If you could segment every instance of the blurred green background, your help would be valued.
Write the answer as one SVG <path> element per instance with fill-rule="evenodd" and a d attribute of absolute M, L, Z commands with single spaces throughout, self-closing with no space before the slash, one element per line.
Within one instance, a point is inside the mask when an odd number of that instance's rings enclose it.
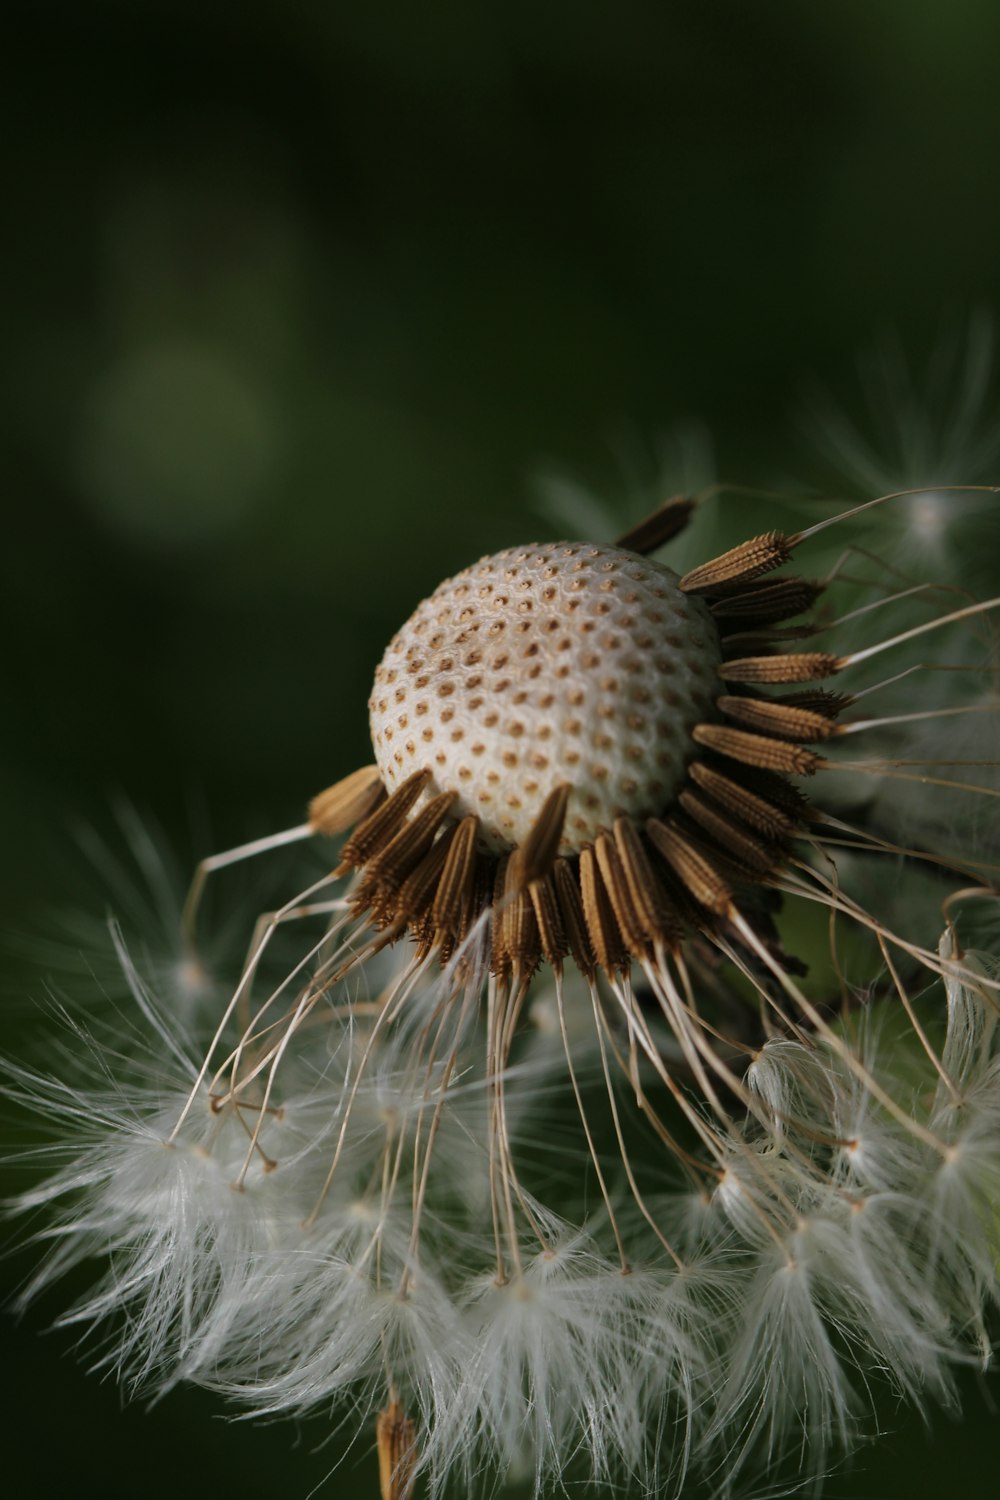
<path fill-rule="evenodd" d="M 656 0 L 340 5 L 325 0 L 50 2 L 8 7 L 2 56 L 4 241 L 2 433 L 6 496 L 0 562 L 6 725 L 0 745 L 3 925 L 16 932 L 49 903 L 88 897 L 72 837 L 79 820 L 106 829 L 119 792 L 155 816 L 182 860 L 299 821 L 305 798 L 365 759 L 367 686 L 385 641 L 428 588 L 481 553 L 553 532 L 539 508 L 540 476 L 562 473 L 613 501 L 718 474 L 751 485 L 837 486 L 829 464 L 802 435 L 801 408 L 818 383 L 861 412 L 857 354 L 878 338 L 895 337 L 919 374 L 935 348 L 971 327 L 989 421 L 987 327 L 1000 302 L 999 7 L 991 0 L 845 0 L 832 7 L 787 0 Z M 227 1427 L 212 1400 L 181 1391 L 148 1416 L 81 1371 L 66 1335 L 39 1335 L 61 1299 L 6 1327 L 5 1466 L 19 1495 L 306 1497 L 332 1468 L 346 1441 L 326 1429 Z M 971 1378 L 965 1425 L 883 1414 L 894 1434 L 830 1483 L 829 1495 L 869 1500 L 991 1495 L 996 1418 Z M 15 954 L 5 964 L 12 1025 L 31 1027 L 44 973 Z M 375 1470 L 364 1439 L 320 1493 L 375 1496 Z"/>

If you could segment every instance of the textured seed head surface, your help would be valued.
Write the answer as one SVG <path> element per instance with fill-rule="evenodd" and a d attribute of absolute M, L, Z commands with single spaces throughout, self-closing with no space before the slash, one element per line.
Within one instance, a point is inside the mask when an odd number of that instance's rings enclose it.
<path fill-rule="evenodd" d="M 487 557 L 440 585 L 393 638 L 377 671 L 369 705 L 372 740 L 381 775 L 390 792 L 417 770 L 432 771 L 428 794 L 455 791 L 452 817 L 478 816 L 484 845 L 498 853 L 523 843 L 549 793 L 563 782 L 571 785 L 561 853 L 576 853 L 623 814 L 638 818 L 662 813 L 672 800 L 694 751 L 691 727 L 714 712 L 720 656 L 717 629 L 705 604 L 679 591 L 677 575 L 662 565 L 615 547 L 565 542 L 522 546 Z"/>

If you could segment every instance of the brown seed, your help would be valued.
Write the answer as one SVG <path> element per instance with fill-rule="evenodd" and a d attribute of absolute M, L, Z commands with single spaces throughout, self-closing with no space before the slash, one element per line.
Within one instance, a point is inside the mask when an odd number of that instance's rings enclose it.
<path fill-rule="evenodd" d="M 571 787 L 567 782 L 553 789 L 546 799 L 525 841 L 512 856 L 512 877 L 525 886 L 547 874 L 551 868 L 559 850 Z"/>
<path fill-rule="evenodd" d="M 641 958 L 647 950 L 648 946 L 643 926 L 634 901 L 617 847 L 609 835 L 601 833 L 594 847 L 596 858 L 618 927 L 626 947 L 633 958 Z"/>
<path fill-rule="evenodd" d="M 748 787 L 700 761 L 694 761 L 689 769 L 689 776 L 723 807 L 753 828 L 771 838 L 779 839 L 795 833 L 801 819 L 781 803 L 772 801 L 769 795 Z"/>
<path fill-rule="evenodd" d="M 672 868 L 699 905 L 718 915 L 726 914 L 732 907 L 732 892 L 707 855 L 695 847 L 677 828 L 673 823 L 650 819 L 645 826 L 648 836 Z"/>
<path fill-rule="evenodd" d="M 366 873 L 374 880 L 396 889 L 427 852 L 455 797 L 455 792 L 445 792 L 434 798 L 412 818 L 405 822 L 390 842 L 365 865 Z"/>
<path fill-rule="evenodd" d="M 788 561 L 792 551 L 789 541 L 781 532 L 772 531 L 749 540 L 687 573 L 680 580 L 680 590 L 689 593 L 708 593 L 746 583 Z"/>
<path fill-rule="evenodd" d="M 315 831 L 331 836 L 341 833 L 364 817 L 386 796 L 378 767 L 374 764 L 357 770 L 313 798 L 308 806 L 309 822 Z"/>
<path fill-rule="evenodd" d="M 537 966 L 541 955 L 541 942 L 531 896 L 512 873 L 513 855 L 507 864 L 502 910 L 500 916 L 505 964 L 503 972 L 512 972 L 515 978 L 524 979 L 530 977 Z"/>
<path fill-rule="evenodd" d="M 829 653 L 791 653 L 740 658 L 724 661 L 719 668 L 719 675 L 727 681 L 761 684 L 795 683 L 822 679 L 835 674 L 842 667 L 841 659 Z"/>
<path fill-rule="evenodd" d="M 822 763 L 822 758 L 801 746 L 718 725 L 697 725 L 693 732 L 694 741 L 718 753 L 748 765 L 784 774 L 811 775 Z"/>
<path fill-rule="evenodd" d="M 556 859 L 553 871 L 553 879 L 563 927 L 570 953 L 577 967 L 585 977 L 592 977 L 596 969 L 595 956 L 590 940 L 583 909 L 582 898 L 575 871 L 565 858 Z"/>
<path fill-rule="evenodd" d="M 811 608 L 824 589 L 824 585 L 817 581 L 792 577 L 751 583 L 744 591 L 715 600 L 710 606 L 715 617 L 720 620 L 736 622 L 752 630 L 791 618 Z"/>
<path fill-rule="evenodd" d="M 778 700 L 790 706 L 805 708 L 820 713 L 829 718 L 834 719 L 855 701 L 854 695 L 843 693 L 836 693 L 823 689 L 812 689 L 784 695 Z"/>
<path fill-rule="evenodd" d="M 638 830 L 630 819 L 622 817 L 616 820 L 614 830 L 615 841 L 638 918 L 649 941 L 665 943 L 672 948 L 677 948 L 684 935 L 684 924 L 669 899 L 661 881 L 651 865 Z"/>
<path fill-rule="evenodd" d="M 530 890 L 543 956 L 556 972 L 561 972 L 563 960 L 571 950 L 565 932 L 552 873 L 532 882 Z"/>
<path fill-rule="evenodd" d="M 753 729 L 758 729 L 779 738 L 802 742 L 824 741 L 839 731 L 829 717 L 809 709 L 773 700 L 723 695 L 717 701 L 717 707 L 727 718 Z"/>
<path fill-rule="evenodd" d="M 418 921 L 432 906 L 438 884 L 459 825 L 453 825 L 444 831 L 418 866 L 407 878 L 399 889 L 396 900 L 397 911 L 404 920 L 411 923 Z"/>
<path fill-rule="evenodd" d="M 645 556 L 656 550 L 681 532 L 687 525 L 696 503 L 693 499 L 677 496 L 666 500 L 660 507 L 615 541 L 617 547 Z"/>
<path fill-rule="evenodd" d="M 342 850 L 339 872 L 364 864 L 393 838 L 405 819 L 410 809 L 419 797 L 431 774 L 430 770 L 425 768 L 414 773 L 404 781 L 388 799 L 362 822 Z"/>
<path fill-rule="evenodd" d="M 490 906 L 491 912 L 491 938 L 492 942 L 491 963 L 491 972 L 499 976 L 510 975 L 510 958 L 505 944 L 504 923 L 504 896 L 509 856 L 505 855 L 498 859 L 494 868 L 494 875 Z"/>
<path fill-rule="evenodd" d="M 479 821 L 473 814 L 462 820 L 451 842 L 434 899 L 431 915 L 432 926 L 440 935 L 455 938 L 462 931 L 464 914 L 471 899 L 474 886 L 477 841 Z"/>
<path fill-rule="evenodd" d="M 580 885 L 583 909 L 588 935 L 599 965 L 609 977 L 626 972 L 629 966 L 627 951 L 618 928 L 607 892 L 604 885 L 593 848 L 588 846 L 581 852 L 579 860 Z"/>
<path fill-rule="evenodd" d="M 707 833 L 721 849 L 735 856 L 743 866 L 762 875 L 771 872 L 780 862 L 783 855 L 780 848 L 763 844 L 735 820 L 719 812 L 704 796 L 690 789 L 684 789 L 678 799 L 681 806 L 691 819 Z"/>

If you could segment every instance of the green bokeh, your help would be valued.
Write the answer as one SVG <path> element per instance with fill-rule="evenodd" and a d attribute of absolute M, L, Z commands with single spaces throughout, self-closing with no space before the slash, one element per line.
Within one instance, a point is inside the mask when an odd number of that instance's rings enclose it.
<path fill-rule="evenodd" d="M 103 828 L 119 791 L 155 815 L 184 859 L 298 821 L 305 798 L 364 758 L 369 677 L 388 636 L 431 585 L 478 554 L 552 531 L 537 509 L 537 476 L 563 470 L 599 493 L 658 492 L 661 446 L 705 423 L 719 474 L 749 484 L 829 484 L 831 473 L 800 436 L 796 413 L 816 378 L 850 402 L 858 350 L 890 328 L 916 361 L 978 309 L 1000 308 L 1000 118 L 995 79 L 1000 9 L 990 0 L 746 4 L 730 0 L 345 6 L 322 0 L 209 7 L 189 0 L 54 4 L 11 8 L 1 64 L 6 232 L 3 282 L 5 512 L 0 564 L 6 727 L 0 746 L 3 925 L 21 931 L 47 903 L 88 897 L 71 844 L 78 819 Z M 307 1430 L 223 1425 L 217 1402 L 180 1391 L 148 1415 L 81 1371 L 67 1335 L 38 1336 L 61 1297 L 4 1332 L 8 1375 L 6 1464 L 18 1495 L 305 1497 L 345 1450 L 322 1421 Z M 993 1416 L 970 1375 L 965 1425 L 883 1413 L 892 1436 L 830 1484 L 829 1495 L 870 1500 L 992 1495 Z M 38 966 L 13 956 L 5 966 L 11 1028 L 35 1026 L 28 1001 L 45 990 Z M 374 1464 L 360 1443 L 321 1493 L 374 1496 Z M 735 537 L 759 510 L 738 500 Z"/>

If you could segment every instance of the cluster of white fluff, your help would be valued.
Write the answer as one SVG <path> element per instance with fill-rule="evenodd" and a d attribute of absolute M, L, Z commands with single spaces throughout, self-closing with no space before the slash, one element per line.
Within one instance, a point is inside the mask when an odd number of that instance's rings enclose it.
<path fill-rule="evenodd" d="M 9 1066 L 6 1092 L 50 1119 L 61 1141 L 39 1149 L 49 1175 L 16 1206 L 44 1213 L 45 1258 L 23 1295 L 27 1300 L 77 1262 L 96 1256 L 107 1266 L 103 1281 L 61 1320 L 102 1330 L 97 1360 L 134 1386 L 161 1392 L 180 1380 L 197 1381 L 265 1414 L 372 1409 L 384 1400 L 385 1371 L 418 1430 L 418 1461 L 434 1494 L 456 1478 L 468 1494 L 489 1475 L 533 1477 L 537 1493 L 575 1473 L 598 1480 L 622 1474 L 658 1493 L 701 1471 L 719 1495 L 739 1491 L 745 1473 L 791 1461 L 796 1472 L 820 1473 L 864 1423 L 872 1379 L 919 1403 L 949 1399 L 954 1360 L 987 1357 L 1000 1234 L 1000 1040 L 992 970 L 946 936 L 939 949 L 947 1016 L 941 1035 L 886 1033 L 885 1007 L 858 1007 L 828 1032 L 765 1041 L 747 1070 L 743 1106 L 726 1122 L 704 1113 L 722 1170 L 711 1193 L 665 1179 L 637 1149 L 630 1157 L 643 1188 L 629 1211 L 585 1210 L 580 1189 L 589 1172 L 581 1141 L 557 1106 L 566 1061 L 545 1027 L 546 999 L 505 1084 L 506 1137 L 528 1183 L 546 1130 L 563 1180 L 543 1155 L 534 1177 L 549 1188 L 549 1204 L 519 1185 L 525 1233 L 515 1271 L 498 1275 L 490 1212 L 487 1086 L 474 1019 L 463 1023 L 444 1065 L 415 1043 L 413 1023 L 381 1036 L 364 998 L 394 984 L 398 965 L 384 954 L 331 990 L 309 1024 L 288 1034 L 260 1130 L 259 1109 L 219 1102 L 199 1061 L 206 1045 L 195 1013 L 169 1022 L 120 947 L 136 1007 L 130 1028 L 116 1012 L 113 1043 L 65 1016 L 77 1083 Z M 558 1004 L 572 1019 L 575 1072 L 585 1101 L 597 1062 L 580 995 L 567 983 Z M 627 1267 L 616 1253 L 615 1234 L 626 1240 Z"/>
<path fill-rule="evenodd" d="M 992 480 L 1000 453 L 995 380 L 996 351 L 993 318 L 982 309 L 962 321 L 952 320 L 920 369 L 908 358 L 895 335 L 885 334 L 858 359 L 863 412 L 850 413 L 822 391 L 815 392 L 806 410 L 806 424 L 819 451 L 831 460 L 839 474 L 864 494 L 921 487 L 902 508 L 911 555 L 923 550 L 949 551 L 949 533 L 953 531 L 954 508 L 948 496 L 936 487 Z"/>
<path fill-rule="evenodd" d="M 951 1395 L 950 1361 L 959 1353 L 989 1361 L 987 1318 L 997 1294 L 1000 1206 L 1000 1062 L 995 1045 L 996 990 L 980 960 L 968 953 L 958 964 L 950 932 L 942 939 L 940 954 L 946 973 L 947 1016 L 942 1049 L 921 1055 L 916 1038 L 879 1037 L 878 1019 L 863 1014 L 843 1028 L 844 1046 L 783 1040 L 766 1043 L 746 1074 L 762 1105 L 748 1151 L 734 1150 L 732 1179 L 717 1195 L 745 1250 L 757 1248 L 749 1311 L 745 1307 L 717 1423 L 740 1449 L 748 1437 L 775 1452 L 797 1428 L 814 1466 L 826 1447 L 849 1443 L 858 1411 L 859 1387 L 850 1366 L 872 1371 L 915 1404 Z"/>

